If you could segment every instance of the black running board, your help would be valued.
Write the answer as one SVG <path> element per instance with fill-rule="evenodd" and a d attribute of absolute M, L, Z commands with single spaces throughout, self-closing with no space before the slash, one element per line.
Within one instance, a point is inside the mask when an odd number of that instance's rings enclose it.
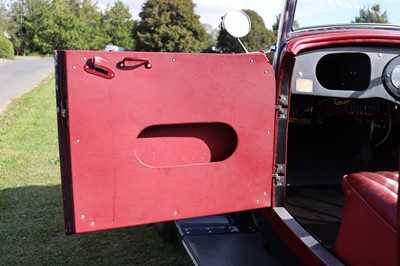
<path fill-rule="evenodd" d="M 176 221 L 177 227 L 180 232 L 182 238 L 182 242 L 188 253 L 191 257 L 195 265 L 205 265 L 209 266 L 216 265 L 279 265 L 278 260 L 269 253 L 265 245 L 263 237 L 258 232 L 250 230 L 246 232 L 240 232 L 237 227 L 231 224 L 227 218 L 223 215 L 214 216 Z"/>

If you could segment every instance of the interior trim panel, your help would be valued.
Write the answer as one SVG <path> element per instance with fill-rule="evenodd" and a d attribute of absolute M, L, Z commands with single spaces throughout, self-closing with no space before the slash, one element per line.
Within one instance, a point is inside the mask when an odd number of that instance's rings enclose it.
<path fill-rule="evenodd" d="M 344 98 L 355 98 L 359 99 L 372 98 L 381 98 L 399 104 L 400 102 L 400 89 L 397 83 L 400 78 L 396 76 L 400 71 L 400 60 L 394 60 L 400 56 L 400 48 L 386 47 L 370 47 L 358 46 L 356 47 L 339 47 L 307 51 L 296 56 L 291 83 L 292 93 L 297 94 Z M 393 62 L 399 62 L 398 68 Z"/>

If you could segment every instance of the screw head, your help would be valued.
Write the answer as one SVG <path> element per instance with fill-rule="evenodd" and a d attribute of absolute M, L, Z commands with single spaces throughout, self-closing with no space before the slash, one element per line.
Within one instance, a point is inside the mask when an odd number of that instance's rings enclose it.
<path fill-rule="evenodd" d="M 76 66 L 75 65 L 71 67 L 73 68 L 71 69 L 76 70 Z"/>

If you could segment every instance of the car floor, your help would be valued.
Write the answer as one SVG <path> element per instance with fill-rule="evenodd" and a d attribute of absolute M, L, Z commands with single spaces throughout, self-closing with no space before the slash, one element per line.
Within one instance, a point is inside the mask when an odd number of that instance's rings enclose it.
<path fill-rule="evenodd" d="M 390 155 L 390 147 L 396 146 L 391 143 L 374 150 L 374 156 L 368 163 L 362 162 L 359 153 L 360 142 L 356 143 L 345 138 L 345 133 L 341 133 L 339 129 L 331 127 L 327 129 L 319 129 L 316 134 L 311 128 L 294 125 L 289 132 L 286 177 L 286 191 L 285 206 L 289 213 L 312 235 L 319 240 L 327 249 L 332 251 L 339 230 L 342 211 L 345 199 L 342 189 L 342 180 L 344 175 L 362 171 L 395 171 L 398 167 L 398 159 Z"/>
<path fill-rule="evenodd" d="M 340 186 L 325 186 L 321 187 L 303 186 L 296 186 L 292 187 L 287 187 L 285 207 L 294 218 L 312 235 L 317 239 L 330 251 L 333 247 L 339 230 L 342 211 L 344 204 L 344 196 Z"/>

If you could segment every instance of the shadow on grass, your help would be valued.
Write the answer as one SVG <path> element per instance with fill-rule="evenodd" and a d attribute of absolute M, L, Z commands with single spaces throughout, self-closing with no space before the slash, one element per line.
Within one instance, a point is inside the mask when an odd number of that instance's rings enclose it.
<path fill-rule="evenodd" d="M 152 225 L 148 225 L 72 236 L 65 236 L 63 226 L 63 216 L 61 194 L 61 185 L 54 186 L 32 186 L 1 190 L 0 195 L 0 265 L 191 265 L 191 261 L 181 246 L 163 242 L 158 237 Z"/>

